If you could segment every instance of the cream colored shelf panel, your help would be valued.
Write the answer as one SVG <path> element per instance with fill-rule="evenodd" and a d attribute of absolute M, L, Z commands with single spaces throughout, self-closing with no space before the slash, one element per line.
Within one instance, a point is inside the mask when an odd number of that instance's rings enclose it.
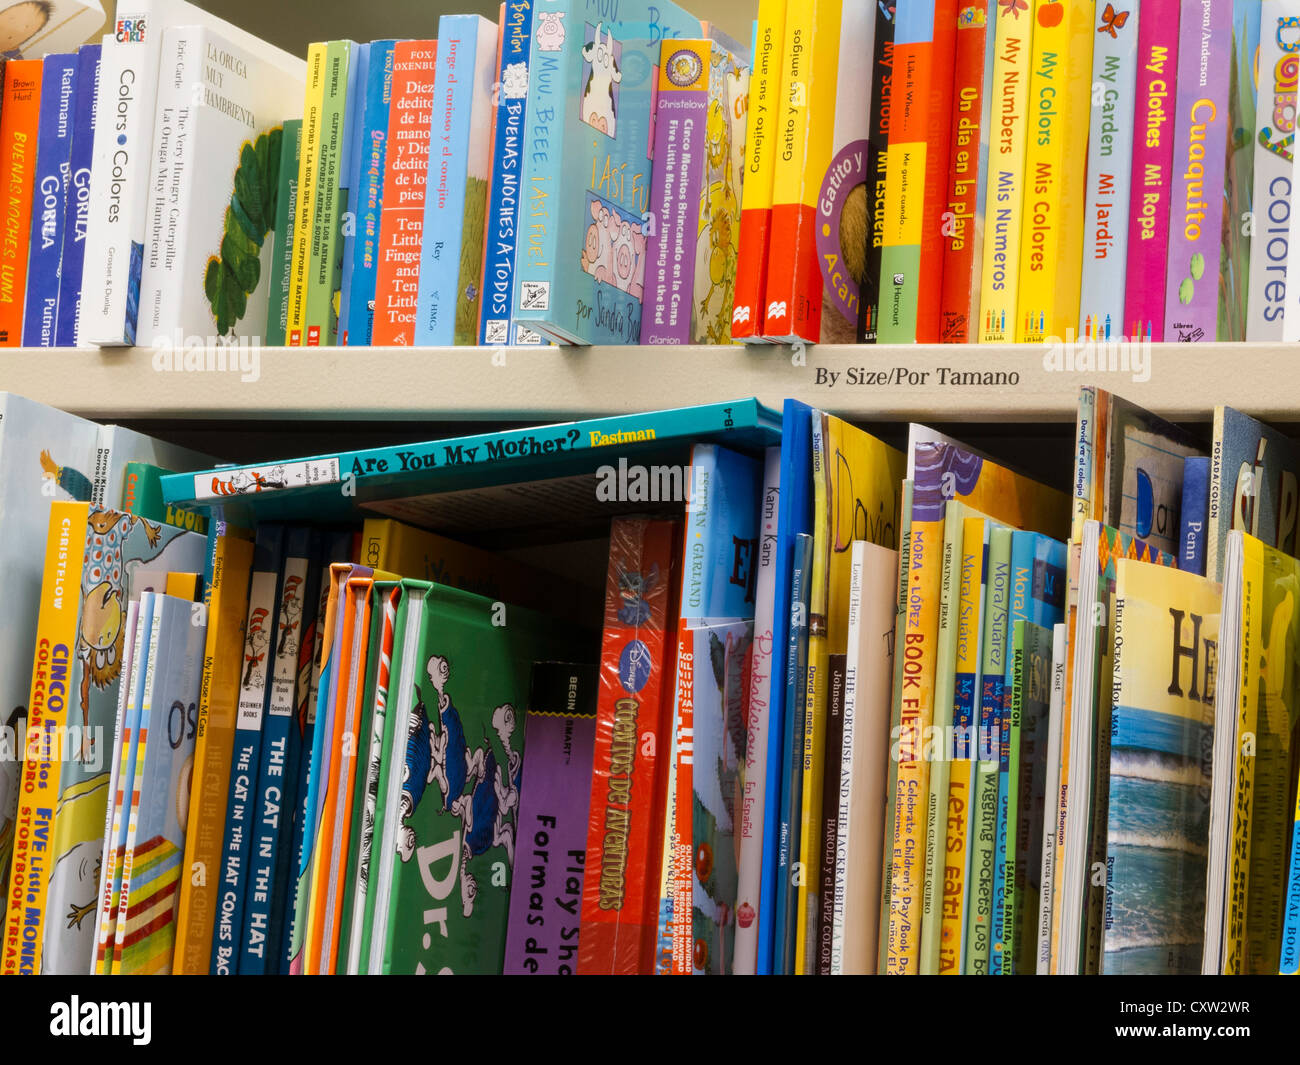
<path fill-rule="evenodd" d="M 1160 345 L 1136 352 L 1111 351 L 1107 369 L 1078 368 L 1057 351 L 1037 345 L 977 346 L 821 346 L 798 350 L 783 346 L 550 349 L 396 348 L 246 349 L 241 368 L 172 369 L 149 349 L 22 350 L 0 354 L 0 388 L 99 419 L 177 418 L 543 421 L 754 397 L 774 407 L 790 396 L 860 421 L 923 419 L 942 422 L 1072 421 L 1078 385 L 1096 383 L 1172 419 L 1206 420 L 1215 404 L 1227 403 L 1269 420 L 1300 422 L 1300 348 L 1268 344 Z"/>

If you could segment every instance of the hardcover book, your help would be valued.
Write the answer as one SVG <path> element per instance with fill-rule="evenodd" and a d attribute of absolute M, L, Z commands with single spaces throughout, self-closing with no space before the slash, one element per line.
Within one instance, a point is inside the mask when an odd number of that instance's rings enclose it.
<path fill-rule="evenodd" d="M 69 180 L 66 193 L 55 344 L 61 347 L 76 346 L 78 342 L 78 323 L 82 293 L 82 271 L 90 209 L 91 166 L 97 117 L 102 44 L 85 44 L 77 52 L 76 95 L 73 112 L 74 125 L 69 163 Z"/>
<path fill-rule="evenodd" d="M 41 60 L 10 60 L 3 67 L 3 95 L 0 99 L 0 176 L 5 190 L 7 223 L 4 242 L 4 255 L 0 263 L 0 347 L 18 347 L 23 345 L 23 330 L 37 155 L 27 147 L 38 139 L 43 64 Z"/>
<path fill-rule="evenodd" d="M 99 0 L 47 0 L 38 4 L 12 0 L 0 9 L 0 24 L 5 28 L 0 42 L 0 51 L 8 58 L 40 59 L 45 54 L 70 51 L 82 44 L 104 24 L 106 10 Z"/>
<path fill-rule="evenodd" d="M 298 176 L 301 163 L 302 119 L 288 119 L 282 125 L 273 233 L 269 238 L 272 247 L 271 264 L 267 295 L 268 299 L 265 341 L 266 346 L 285 346 L 291 284 L 293 248 L 296 228 Z"/>
<path fill-rule="evenodd" d="M 1231 53 L 1228 86 L 1228 116 L 1226 172 L 1223 186 L 1224 216 L 1218 306 L 1218 340 L 1227 341 L 1247 340 L 1252 266 L 1258 250 L 1251 227 L 1245 224 L 1252 216 L 1254 204 L 1264 203 L 1267 193 L 1257 194 L 1253 185 L 1257 156 L 1268 150 L 1259 139 L 1259 126 L 1272 120 L 1278 91 L 1285 98 L 1285 88 L 1278 89 L 1276 52 L 1269 63 L 1261 51 L 1265 19 L 1261 4 L 1233 4 Z M 1257 286 L 1270 277 L 1285 282 L 1285 255 L 1278 262 L 1272 255 L 1281 249 L 1275 244 L 1253 281 Z M 1261 235 L 1261 244 L 1281 235 L 1284 245 L 1288 227 L 1268 217 L 1267 233 Z M 1287 121 L 1284 111 L 1276 133 L 1271 130 L 1266 139 L 1277 138 L 1276 149 L 1284 152 L 1290 149 L 1285 143 Z M 1259 77 L 1256 71 L 1272 70 L 1274 83 L 1270 94 L 1268 72 Z M 1264 172 L 1279 173 L 1274 166 L 1264 161 Z M 1276 199 L 1281 189 L 1275 189 L 1270 199 Z M 1288 84 L 1284 73 L 1281 86 Z M 1276 319 L 1279 330 L 1283 318 Z"/>
<path fill-rule="evenodd" d="M 309 226 L 310 241 L 307 261 L 302 343 L 307 346 L 332 345 L 337 339 L 338 301 L 343 245 L 342 222 L 348 203 L 347 187 L 349 147 L 345 121 L 356 84 L 358 45 L 348 39 L 328 42 L 325 55 L 320 117 L 320 135 L 317 143 L 313 184 L 307 191 L 312 196 L 312 208 L 304 216 Z"/>
<path fill-rule="evenodd" d="M 1287 276 L 1290 268 L 1291 224 L 1291 176 L 1295 153 L 1295 91 L 1300 64 L 1295 53 L 1293 20 L 1300 16 L 1300 4 L 1290 0 L 1266 0 L 1255 13 L 1248 4 L 1233 6 L 1233 54 L 1231 100 L 1252 105 L 1254 142 L 1238 149 L 1234 130 L 1228 177 L 1231 185 L 1242 181 L 1246 157 L 1253 167 L 1252 198 L 1245 204 L 1228 202 L 1225 234 L 1238 232 L 1243 212 L 1255 206 L 1265 224 L 1248 243 L 1249 261 L 1242 263 L 1243 251 L 1232 244 L 1225 248 L 1225 280 L 1236 299 L 1226 304 L 1237 313 L 1220 315 L 1221 340 L 1276 341 L 1296 338 L 1286 336 Z M 1258 85 L 1242 81 L 1243 51 L 1253 43 L 1258 49 Z M 1239 293 L 1243 279 L 1249 286 L 1244 301 Z M 1235 165 L 1237 154 L 1243 155 L 1243 165 Z M 1258 89 L 1258 105 L 1251 89 Z"/>
<path fill-rule="evenodd" d="M 868 136 L 868 176 L 867 189 L 869 228 L 857 340 L 861 342 L 875 342 L 879 321 L 879 300 L 882 282 L 881 271 L 885 218 L 883 207 L 887 178 L 887 153 L 892 102 L 895 8 L 884 4 L 876 4 L 871 76 L 870 121 Z"/>

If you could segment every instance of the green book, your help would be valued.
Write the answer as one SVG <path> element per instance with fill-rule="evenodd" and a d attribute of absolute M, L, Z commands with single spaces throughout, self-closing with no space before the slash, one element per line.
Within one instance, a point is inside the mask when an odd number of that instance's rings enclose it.
<path fill-rule="evenodd" d="M 375 832 L 381 843 L 367 898 L 369 973 L 501 973 L 503 964 L 523 750 L 523 713 L 527 704 L 532 662 L 563 659 L 581 651 L 573 633 L 543 615 L 430 582 L 403 580 L 390 694 Z"/>
<path fill-rule="evenodd" d="M 970 861 L 967 882 L 967 944 L 966 973 L 982 975 L 989 973 L 994 882 L 993 865 L 996 850 L 999 753 L 995 730 L 1000 717 L 1009 635 L 1007 624 L 1010 599 L 1011 530 L 996 526 L 990 531 L 986 613 L 983 646 L 982 686 L 974 784 L 972 788 L 972 816 L 969 840 Z"/>
<path fill-rule="evenodd" d="M 283 127 L 275 219 L 272 239 L 272 255 L 269 290 L 269 300 L 265 342 L 266 346 L 284 346 L 288 313 L 292 252 L 296 215 L 298 178 L 302 135 L 302 119 L 286 120 Z"/>
<path fill-rule="evenodd" d="M 164 503 L 161 486 L 161 476 L 174 472 L 153 464 L 139 461 L 130 461 L 125 465 L 122 508 L 127 513 L 182 529 L 206 535 L 208 528 L 208 518 L 203 512 L 205 508 L 192 508 Z"/>
<path fill-rule="evenodd" d="M 1052 675 L 1052 630 L 1020 619 L 1014 625 L 1012 648 L 1015 679 L 1011 705 L 1009 791 L 1017 800 L 1008 806 L 1005 906 L 1004 910 L 1005 950 L 1009 952 L 1011 975 L 1032 973 L 1036 970 L 1037 923 L 1040 900 L 1041 859 L 1046 785 L 1046 751 Z"/>
<path fill-rule="evenodd" d="M 330 41 L 327 47 L 324 93 L 321 123 L 307 276 L 306 323 L 306 343 L 310 346 L 328 346 L 336 342 L 338 314 L 336 296 L 340 287 L 342 248 L 341 221 L 347 209 L 341 194 L 345 133 L 344 129 L 353 41 Z"/>

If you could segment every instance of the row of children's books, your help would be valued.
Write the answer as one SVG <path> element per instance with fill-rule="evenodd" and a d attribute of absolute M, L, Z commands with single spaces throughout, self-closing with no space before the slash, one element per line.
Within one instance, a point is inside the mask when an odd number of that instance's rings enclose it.
<path fill-rule="evenodd" d="M 1300 968 L 1300 752 L 1297 748 L 1296 513 L 1300 449 L 1271 427 L 1224 407 L 1201 437 L 1098 387 L 1080 390 L 1071 486 L 1062 492 L 931 428 L 909 426 L 904 449 L 792 399 L 780 415 L 748 400 L 244 466 L 205 466 L 202 456 L 160 452 L 134 462 L 113 506 L 37 449 L 80 426 L 95 446 L 114 433 L 9 395 L 0 421 L 5 533 L 16 606 L 5 647 L 30 682 L 5 733 L 7 900 L 0 966 L 5 972 L 186 973 L 1264 973 Z M 111 471 L 124 455 L 95 455 Z"/>

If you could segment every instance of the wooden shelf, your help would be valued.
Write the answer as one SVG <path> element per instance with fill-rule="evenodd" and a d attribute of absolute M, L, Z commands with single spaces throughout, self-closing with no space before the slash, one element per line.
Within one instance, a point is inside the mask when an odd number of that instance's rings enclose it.
<path fill-rule="evenodd" d="M 1046 348 L 1039 345 L 973 346 L 818 346 L 799 352 L 785 346 L 636 348 L 456 349 L 377 348 L 251 349 L 246 352 L 257 378 L 243 381 L 238 370 L 183 371 L 156 368 L 155 352 L 147 349 L 21 350 L 0 354 L 0 388 L 100 420 L 169 419 L 519 421 L 547 421 L 752 397 L 777 408 L 789 396 L 855 420 L 960 422 L 1073 421 L 1079 384 L 1098 384 L 1174 420 L 1207 421 L 1215 404 L 1233 405 L 1270 421 L 1300 422 L 1300 348 L 1270 344 L 1159 345 L 1150 345 L 1146 381 L 1142 372 L 1050 370 L 1044 367 Z"/>

